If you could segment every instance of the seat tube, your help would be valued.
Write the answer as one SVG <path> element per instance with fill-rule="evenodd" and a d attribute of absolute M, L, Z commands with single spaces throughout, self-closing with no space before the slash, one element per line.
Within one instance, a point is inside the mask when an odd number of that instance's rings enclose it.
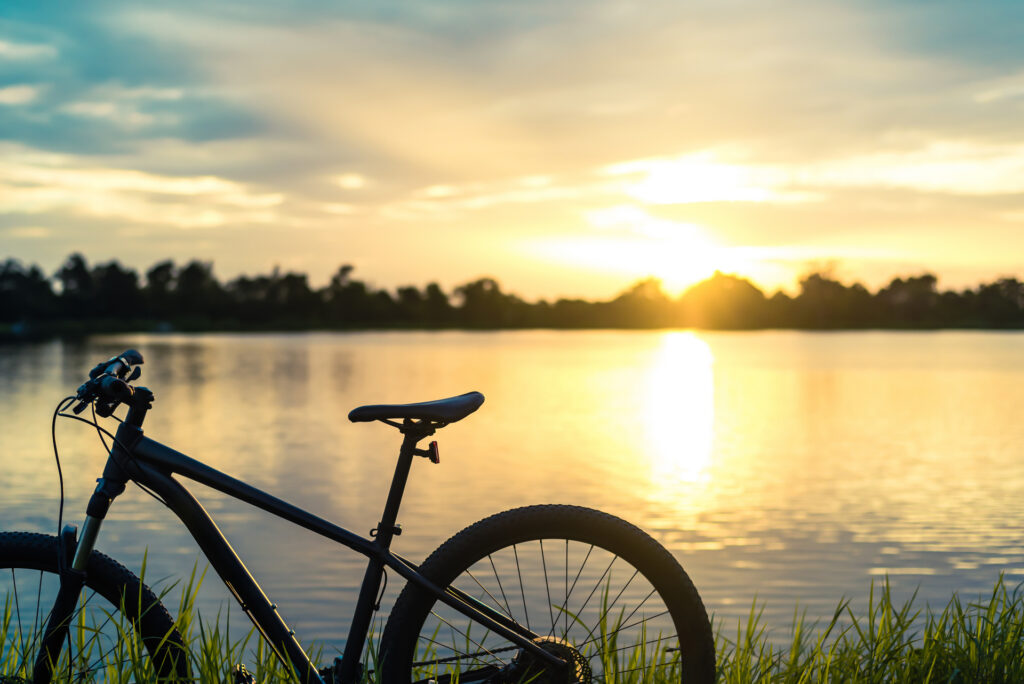
<path fill-rule="evenodd" d="M 378 555 L 370 559 L 365 572 L 352 622 L 341 661 L 340 680 L 343 684 L 354 684 L 361 679 L 360 660 L 380 589 L 384 568 L 382 556 Z M 398 512 L 410 470 L 416 443 L 426 435 L 421 432 L 406 432 L 382 517 L 375 532 L 376 545 L 382 554 L 388 550 L 394 536 L 401 533 L 396 524 Z"/>

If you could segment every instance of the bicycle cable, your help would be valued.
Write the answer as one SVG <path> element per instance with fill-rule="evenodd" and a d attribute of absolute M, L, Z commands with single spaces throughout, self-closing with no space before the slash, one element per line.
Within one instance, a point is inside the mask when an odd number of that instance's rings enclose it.
<path fill-rule="evenodd" d="M 60 462 L 59 453 L 56 437 L 56 420 L 59 415 L 64 415 L 63 411 L 75 400 L 75 396 L 68 396 L 58 402 L 51 420 L 51 436 L 59 482 L 59 490 L 60 494 L 59 499 L 58 515 L 57 536 L 60 537 L 61 532 L 65 494 L 62 470 Z"/>
<path fill-rule="evenodd" d="M 56 416 L 58 416 L 82 422 L 96 429 L 105 448 L 109 452 L 106 443 L 103 439 L 104 434 L 112 439 L 115 444 L 121 447 L 130 459 L 132 454 L 116 436 L 98 424 L 98 419 L 94 416 L 94 420 L 90 421 L 73 414 L 68 414 L 64 412 L 69 404 L 68 400 L 74 401 L 77 397 L 69 397 L 59 403 L 52 422 L 52 433 L 55 456 L 57 455 L 57 447 L 55 433 Z M 60 467 L 59 456 L 57 456 L 58 473 L 60 480 L 61 495 L 58 519 L 58 537 L 60 527 L 62 523 L 62 517 L 64 498 L 63 480 Z M 168 505 L 162 498 L 141 484 L 132 480 L 137 486 L 164 506 Z"/>
<path fill-rule="evenodd" d="M 111 452 L 104 438 L 104 433 L 111 437 L 117 445 L 121 446 L 122 450 L 131 458 L 131 454 L 117 438 L 108 431 L 99 426 L 94 403 L 91 406 L 93 420 L 92 425 L 96 428 L 97 434 L 106 452 Z M 151 490 L 138 482 L 134 480 L 132 482 L 143 491 L 163 505 L 167 506 L 167 502 Z M 124 421 L 112 413 L 111 417 L 121 423 Z"/>

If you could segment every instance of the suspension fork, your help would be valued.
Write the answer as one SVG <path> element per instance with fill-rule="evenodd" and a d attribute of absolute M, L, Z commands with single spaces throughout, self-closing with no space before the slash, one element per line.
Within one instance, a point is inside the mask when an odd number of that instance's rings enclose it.
<path fill-rule="evenodd" d="M 50 613 L 33 670 L 32 679 L 35 684 L 47 684 L 51 681 L 54 668 L 59 660 L 62 646 L 68 634 L 86 577 L 88 562 L 102 523 L 112 500 L 125 489 L 125 483 L 101 477 L 96 490 L 90 499 L 80 539 L 76 540 L 77 527 L 66 524 L 60 535 L 58 553 L 58 564 L 60 575 L 60 588 Z"/>
<path fill-rule="evenodd" d="M 123 440 L 129 433 L 119 428 L 101 478 L 88 504 L 80 538 L 76 540 L 77 527 L 67 524 L 61 531 L 58 550 L 58 565 L 60 577 L 60 587 L 47 621 L 40 647 L 33 667 L 32 680 L 34 684 L 49 684 L 59 659 L 63 644 L 67 638 L 87 575 L 88 562 L 95 545 L 100 528 L 113 500 L 124 491 L 128 478 L 119 464 L 121 458 L 128 458 Z M 152 400 L 152 394 L 145 388 L 137 388 L 124 424 L 140 428 Z"/>

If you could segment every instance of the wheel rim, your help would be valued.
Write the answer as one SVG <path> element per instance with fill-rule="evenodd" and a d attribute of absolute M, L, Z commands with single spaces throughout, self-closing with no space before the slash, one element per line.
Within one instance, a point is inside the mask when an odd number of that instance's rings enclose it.
<path fill-rule="evenodd" d="M 522 649 L 439 603 L 432 608 L 422 628 L 413 658 L 412 680 L 505 681 L 526 679 L 543 682 L 600 681 L 630 682 L 680 681 L 679 633 L 663 597 L 642 572 L 618 555 L 593 544 L 566 539 L 534 539 L 494 551 L 465 568 L 450 584 L 480 603 L 536 633 L 540 639 L 565 645 L 548 649 L 550 653 L 567 647 L 558 656 L 564 660 L 580 659 L 560 672 L 523 668 Z"/>

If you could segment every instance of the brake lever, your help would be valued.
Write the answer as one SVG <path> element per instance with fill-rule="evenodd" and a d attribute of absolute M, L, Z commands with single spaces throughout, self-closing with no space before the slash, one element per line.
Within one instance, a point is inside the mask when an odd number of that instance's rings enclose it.
<path fill-rule="evenodd" d="M 88 405 L 96 398 L 96 388 L 98 384 L 98 379 L 91 379 L 83 383 L 77 390 L 75 398 L 79 401 L 71 410 L 77 415 L 83 412 Z"/>

